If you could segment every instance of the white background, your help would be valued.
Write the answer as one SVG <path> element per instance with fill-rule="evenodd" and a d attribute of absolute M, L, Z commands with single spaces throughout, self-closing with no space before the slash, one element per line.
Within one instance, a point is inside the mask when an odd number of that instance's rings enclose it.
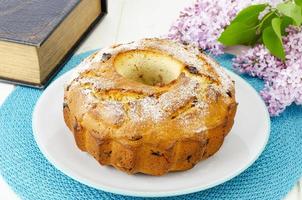
<path fill-rule="evenodd" d="M 114 0 L 109 0 L 109 13 L 84 42 L 77 51 L 76 54 L 89 50 L 104 47 L 113 43 L 126 42 L 139 39 L 139 38 L 159 36 L 167 33 L 171 24 L 177 17 L 180 10 L 185 6 L 189 5 L 195 0 Z M 14 200 L 19 199 L 15 193 L 10 188 L 0 176 L 0 200 Z M 286 200 L 302 200 L 302 178 L 294 187 L 291 192 L 287 195 Z M 14 86 L 12 85 L 0 83 L 0 106 L 10 93 L 13 90 Z M 238 53 L 238 49 L 231 49 L 232 52 Z"/>

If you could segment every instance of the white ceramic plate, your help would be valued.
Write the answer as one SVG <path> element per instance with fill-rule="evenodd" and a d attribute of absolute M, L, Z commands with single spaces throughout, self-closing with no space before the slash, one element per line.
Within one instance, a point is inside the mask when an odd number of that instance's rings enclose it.
<path fill-rule="evenodd" d="M 154 177 L 140 174 L 138 175 L 128 175 L 109 167 L 102 166 L 90 156 L 86 153 L 82 152 L 76 147 L 74 139 L 63 120 L 62 108 L 63 98 L 63 89 L 64 83 L 68 80 L 75 69 L 63 75 L 51 84 L 43 93 L 37 103 L 33 115 L 33 132 L 37 143 L 40 149 L 45 156 L 54 166 L 67 175 L 76 180 L 82 183 L 95 188 L 110 192 L 124 195 L 148 197 L 171 196 L 192 193 L 210 188 L 225 182 L 238 175 L 250 166 L 260 155 L 268 141 L 270 129 L 270 121 L 268 113 L 264 103 L 253 88 L 241 78 L 235 74 L 229 71 L 228 72 L 236 83 L 236 97 L 239 104 L 233 128 L 231 132 L 226 138 L 224 143 L 219 151 L 213 156 L 206 160 L 201 162 L 192 169 L 184 172 L 170 173 L 160 177 Z"/>

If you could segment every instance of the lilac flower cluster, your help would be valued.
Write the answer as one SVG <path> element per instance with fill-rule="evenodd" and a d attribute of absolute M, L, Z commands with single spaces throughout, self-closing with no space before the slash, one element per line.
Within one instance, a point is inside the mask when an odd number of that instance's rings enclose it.
<path fill-rule="evenodd" d="M 285 63 L 280 60 L 274 56 L 270 54 L 270 52 L 263 46 L 265 45 L 260 44 L 246 51 L 242 52 L 241 56 L 239 56 L 233 59 L 233 65 L 234 69 L 241 73 L 246 73 L 254 77 L 258 77 L 265 80 L 266 81 L 272 80 L 277 77 L 278 74 L 280 70 L 286 68 Z"/>
<path fill-rule="evenodd" d="M 279 115 L 285 108 L 293 103 L 302 104 L 302 32 L 301 28 L 290 27 L 286 30 L 288 34 L 283 40 L 287 60 L 283 62 L 269 53 L 269 51 L 262 45 L 257 45 L 251 49 L 245 52 L 240 56 L 234 59 L 234 68 L 239 72 L 248 74 L 252 76 L 259 77 L 265 81 L 265 85 L 263 89 L 260 93 L 267 105 L 270 113 L 273 116 Z M 203 50 L 207 50 L 211 53 L 216 55 L 223 53 L 224 48 L 222 44 L 216 41 L 226 26 L 230 24 L 231 20 L 235 17 L 238 12 L 249 5 L 263 3 L 268 3 L 274 7 L 283 0 L 197 0 L 192 6 L 184 9 L 177 20 L 172 26 L 168 35 L 169 39 L 174 39 L 186 43 L 191 43 Z M 259 18 L 263 17 L 267 11 L 265 9 Z"/>
<path fill-rule="evenodd" d="M 294 27 L 293 26 L 286 29 L 288 35 L 283 38 L 284 47 L 286 52 L 286 60 L 283 62 L 271 55 L 263 45 L 258 45 L 247 51 L 233 60 L 233 66 L 237 71 L 264 79 L 265 85 L 263 89 L 260 93 L 267 105 L 269 111 L 272 116 L 278 115 L 285 110 L 285 108 L 293 103 L 300 105 L 302 104 L 302 28 Z"/>
<path fill-rule="evenodd" d="M 235 17 L 238 12 L 249 5 L 263 3 L 268 2 L 268 0 L 197 0 L 194 5 L 186 8 L 181 12 L 179 17 L 171 27 L 168 36 L 170 39 L 174 39 L 185 43 L 189 43 L 193 44 L 197 46 L 203 50 L 207 50 L 216 55 L 223 53 L 223 46 L 217 39 L 223 31 L 226 26 L 230 24 L 231 20 Z M 270 0 L 269 2 L 274 5 L 278 2 L 280 2 L 283 0 Z"/>
<path fill-rule="evenodd" d="M 188 7 L 181 11 L 180 15 L 178 19 L 171 28 L 168 36 L 169 38 L 178 40 L 185 43 L 190 43 L 195 45 L 199 47 L 204 50 L 208 50 L 214 54 L 219 54 L 223 53 L 223 45 L 216 40 L 225 28 L 235 16 L 238 11 L 233 1 L 227 0 L 197 0 L 195 4 L 191 7 Z"/>

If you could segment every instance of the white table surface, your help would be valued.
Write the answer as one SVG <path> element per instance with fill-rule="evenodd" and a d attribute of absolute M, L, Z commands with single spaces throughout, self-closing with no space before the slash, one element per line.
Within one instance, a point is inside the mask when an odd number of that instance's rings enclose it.
<path fill-rule="evenodd" d="M 180 10 L 185 6 L 189 4 L 195 0 L 113 0 L 109 0 L 108 14 L 104 19 L 94 30 L 90 35 L 83 43 L 77 51 L 76 54 L 87 51 L 88 50 L 100 48 L 113 43 L 126 42 L 139 39 L 139 38 L 159 36 L 166 34 L 171 24 L 177 17 Z M 15 200 L 19 199 L 18 197 L 11 189 L 4 180 L 0 176 L 0 200 Z M 285 199 L 288 200 L 302 200 L 302 178 L 289 193 Z M 15 86 L 8 84 L 0 83 L 0 106 L 5 99 L 13 90 Z M 232 49 L 231 51 L 235 53 L 239 51 Z"/>

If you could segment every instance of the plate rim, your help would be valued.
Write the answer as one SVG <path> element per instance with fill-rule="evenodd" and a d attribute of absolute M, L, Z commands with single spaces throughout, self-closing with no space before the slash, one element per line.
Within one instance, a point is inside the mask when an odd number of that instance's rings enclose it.
<path fill-rule="evenodd" d="M 265 135 L 264 141 L 259 151 L 255 156 L 250 162 L 235 173 L 223 179 L 217 181 L 211 184 L 204 186 L 197 186 L 184 189 L 178 191 L 158 192 L 149 192 L 133 191 L 125 189 L 117 189 L 112 187 L 104 186 L 100 187 L 100 186 L 93 183 L 88 179 L 79 177 L 79 176 L 72 172 L 62 168 L 58 165 L 56 160 L 52 157 L 42 145 L 38 142 L 36 126 L 37 122 L 37 108 L 43 98 L 46 94 L 48 89 L 54 86 L 54 83 L 73 73 L 78 69 L 76 67 L 66 72 L 52 82 L 42 93 L 36 103 L 33 110 L 32 119 L 32 129 L 34 138 L 37 145 L 43 155 L 47 160 L 51 164 L 62 173 L 76 181 L 92 188 L 106 192 L 125 196 L 140 197 L 168 197 L 177 196 L 194 193 L 209 189 L 219 185 L 228 181 L 232 179 L 240 174 L 251 166 L 260 156 L 264 150 L 267 145 L 270 136 L 271 130 L 271 122 L 268 110 L 264 102 L 257 91 L 248 82 L 238 75 L 232 71 L 224 67 L 223 68 L 228 74 L 234 76 L 239 79 L 255 93 L 261 102 L 265 112 L 265 116 L 267 123 L 267 132 Z"/>

